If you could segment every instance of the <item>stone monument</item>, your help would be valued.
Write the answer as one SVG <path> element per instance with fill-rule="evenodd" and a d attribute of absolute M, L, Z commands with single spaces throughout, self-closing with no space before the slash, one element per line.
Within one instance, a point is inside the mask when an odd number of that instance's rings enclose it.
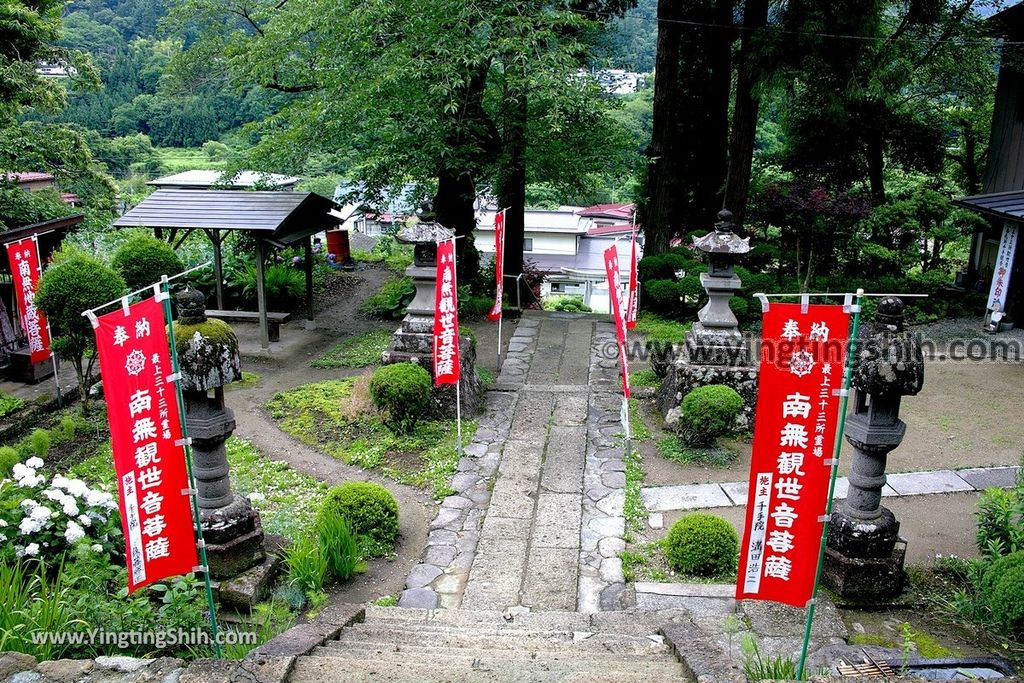
<path fill-rule="evenodd" d="M 396 235 L 396 241 L 414 245 L 413 264 L 405 271 L 415 285 L 415 295 L 399 328 L 395 332 L 388 348 L 382 354 L 382 363 L 414 362 L 423 367 L 433 376 L 433 331 L 435 300 L 437 242 L 452 238 L 453 233 L 438 223 L 431 221 L 419 221 L 400 230 Z M 479 409 L 483 396 L 482 385 L 475 368 L 476 349 L 474 340 L 466 334 L 460 334 L 459 343 L 461 358 L 460 385 L 463 414 L 471 415 Z M 441 413 L 447 417 L 455 417 L 455 388 L 451 385 L 433 388 L 434 397 Z"/>
<path fill-rule="evenodd" d="M 668 428 L 675 428 L 681 415 L 680 405 L 685 395 L 695 388 L 711 384 L 724 384 L 736 390 L 744 400 L 744 409 L 741 417 L 742 427 L 752 427 L 754 407 L 756 403 L 758 370 L 751 363 L 749 348 L 739 328 L 739 324 L 729 305 L 729 299 L 743 287 L 734 269 L 737 259 L 750 251 L 749 238 L 741 238 L 736 234 L 731 212 L 724 209 L 718 213 L 715 229 L 703 237 L 694 240 L 694 247 L 708 256 L 709 271 L 699 276 L 708 297 L 707 303 L 698 313 L 698 320 L 685 337 L 686 356 L 671 361 L 657 398 Z"/>
<path fill-rule="evenodd" d="M 185 420 L 191 444 L 194 475 L 198 492 L 197 496 L 211 577 L 220 580 L 232 579 L 254 568 L 265 570 L 244 583 L 256 582 L 254 595 L 234 601 L 252 604 L 262 598 L 271 580 L 277 564 L 265 551 L 264 534 L 259 515 L 247 499 L 232 491 L 225 445 L 235 427 L 234 413 L 224 405 L 224 385 L 242 378 L 237 337 L 226 322 L 206 318 L 204 294 L 196 289 L 187 289 L 176 296 L 178 319 L 174 329 L 185 407 Z M 222 601 L 226 592 L 221 585 Z"/>
<path fill-rule="evenodd" d="M 903 440 L 907 425 L 898 417 L 902 396 L 917 395 L 923 385 L 924 363 L 920 340 L 905 329 L 904 304 L 899 298 L 887 297 L 880 301 L 872 323 L 862 327 L 858 336 L 852 381 L 853 407 L 846 420 L 845 437 L 854 448 L 847 499 L 831 518 L 823 573 L 825 584 L 845 598 L 867 601 L 894 597 L 903 590 L 906 543 L 899 536 L 900 525 L 891 511 L 881 505 L 887 457 Z"/>

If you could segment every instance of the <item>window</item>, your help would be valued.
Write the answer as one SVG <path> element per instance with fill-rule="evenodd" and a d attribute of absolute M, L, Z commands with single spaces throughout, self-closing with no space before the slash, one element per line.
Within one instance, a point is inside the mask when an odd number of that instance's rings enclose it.
<path fill-rule="evenodd" d="M 533 252 L 533 238 L 524 238 L 523 243 L 523 252 Z"/>

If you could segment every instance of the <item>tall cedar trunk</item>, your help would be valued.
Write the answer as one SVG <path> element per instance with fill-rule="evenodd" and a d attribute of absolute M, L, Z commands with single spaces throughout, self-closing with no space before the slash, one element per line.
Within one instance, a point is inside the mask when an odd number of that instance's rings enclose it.
<path fill-rule="evenodd" d="M 467 284 L 476 278 L 479 267 L 479 261 L 474 242 L 474 231 L 476 226 L 475 209 L 475 188 L 473 180 L 469 173 L 456 171 L 449 169 L 442 169 L 438 175 L 437 191 L 434 197 L 434 212 L 436 221 L 454 232 L 461 239 L 456 240 L 458 271 L 458 282 Z"/>
<path fill-rule="evenodd" d="M 965 144 L 964 157 L 964 171 L 966 178 L 968 195 L 975 195 L 980 193 L 980 175 L 978 167 L 977 154 L 977 135 L 969 120 L 963 127 L 963 131 Z"/>
<path fill-rule="evenodd" d="M 687 231 L 711 225 L 721 204 L 727 169 L 728 125 L 728 103 L 731 80 L 731 52 L 732 30 L 725 28 L 732 23 L 732 0 L 658 0 L 659 29 L 655 74 L 652 142 L 648 149 L 647 199 L 642 215 L 646 239 L 645 252 L 651 254 L 666 251 L 672 238 Z"/>
<path fill-rule="evenodd" d="M 525 91 L 511 92 L 506 88 L 505 97 L 505 115 L 501 132 L 502 146 L 498 176 L 498 193 L 499 208 L 507 208 L 505 223 L 504 274 L 510 278 L 522 274 L 524 263 L 524 241 L 526 190 L 526 145 L 527 99 Z M 526 283 L 520 278 L 520 290 L 517 296 L 510 288 L 506 289 L 516 302 L 530 303 L 530 295 L 526 293 Z"/>
<path fill-rule="evenodd" d="M 768 14 L 768 0 L 745 0 L 743 19 L 744 31 L 742 37 L 737 66 L 737 80 L 733 111 L 733 118 L 729 144 L 728 170 L 724 195 L 724 207 L 733 211 L 735 225 L 742 228 L 748 198 L 759 108 L 759 101 L 753 94 L 758 81 L 753 53 L 757 38 L 757 30 L 767 24 Z"/>

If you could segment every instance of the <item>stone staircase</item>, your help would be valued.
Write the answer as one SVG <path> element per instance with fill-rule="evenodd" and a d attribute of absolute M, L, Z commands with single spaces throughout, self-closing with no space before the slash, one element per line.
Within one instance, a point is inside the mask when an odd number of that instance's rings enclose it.
<path fill-rule="evenodd" d="M 588 614 L 569 612 L 523 612 L 512 614 L 494 610 L 437 610 L 366 607 L 364 621 L 343 628 L 336 639 L 329 640 L 296 660 L 287 680 L 333 683 L 373 681 L 404 683 L 474 681 L 512 683 L 580 682 L 597 683 L 655 683 L 688 680 L 684 667 L 659 632 L 658 617 L 641 613 L 611 612 Z"/>

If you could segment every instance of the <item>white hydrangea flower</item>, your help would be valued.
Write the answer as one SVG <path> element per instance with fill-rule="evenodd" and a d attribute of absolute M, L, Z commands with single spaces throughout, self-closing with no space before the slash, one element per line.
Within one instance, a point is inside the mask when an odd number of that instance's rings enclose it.
<path fill-rule="evenodd" d="M 0 543 L 6 542 L 8 540 L 6 535 L 0 534 Z"/>
<path fill-rule="evenodd" d="M 87 496 L 90 491 L 89 487 L 80 479 L 70 479 L 66 486 L 66 490 L 71 494 L 78 497 Z"/>
<path fill-rule="evenodd" d="M 21 500 L 20 506 L 27 511 L 33 509 L 39 505 L 35 500 L 28 498 Z"/>
<path fill-rule="evenodd" d="M 38 543 L 31 543 L 25 547 L 24 552 L 24 556 L 35 556 L 39 554 L 40 547 Z"/>
<path fill-rule="evenodd" d="M 30 517 L 39 522 L 44 522 L 50 518 L 53 514 L 52 510 L 46 506 L 40 505 L 31 510 Z"/>
<path fill-rule="evenodd" d="M 103 551 L 103 549 L 102 545 L 98 544 L 94 544 L 90 546 L 90 547 L 93 552 L 95 552 L 99 553 Z"/>
<path fill-rule="evenodd" d="M 68 543 L 72 544 L 82 539 L 85 535 L 85 533 L 81 526 L 73 521 L 69 521 L 64 534 L 65 539 Z"/>
<path fill-rule="evenodd" d="M 42 527 L 42 523 L 35 520 L 30 517 L 24 517 L 19 524 L 19 532 L 23 535 L 30 535 L 39 531 Z"/>
<path fill-rule="evenodd" d="M 38 469 L 42 467 L 44 463 L 42 459 L 37 456 L 29 458 L 26 462 L 25 460 L 25 465 L 33 469 Z"/>
<path fill-rule="evenodd" d="M 2 519 L 0 519 L 0 528 L 7 527 L 8 525 L 7 521 Z"/>
<path fill-rule="evenodd" d="M 91 518 L 87 514 L 82 514 L 78 516 L 78 520 L 81 525 L 86 527 L 91 526 L 92 522 Z"/>
<path fill-rule="evenodd" d="M 52 478 L 51 485 L 53 488 L 65 489 L 70 481 L 65 477 L 61 475 L 57 475 Z"/>
<path fill-rule="evenodd" d="M 16 463 L 12 469 L 12 475 L 15 480 L 19 481 L 26 477 L 33 476 L 35 475 L 35 470 L 22 463 Z"/>
<path fill-rule="evenodd" d="M 61 491 L 53 489 L 48 489 L 44 491 L 43 490 L 42 495 L 52 501 L 60 502 L 67 495 Z"/>
<path fill-rule="evenodd" d="M 265 500 L 265 496 L 258 492 L 253 492 L 248 495 L 248 499 L 253 502 L 260 502 Z"/>

